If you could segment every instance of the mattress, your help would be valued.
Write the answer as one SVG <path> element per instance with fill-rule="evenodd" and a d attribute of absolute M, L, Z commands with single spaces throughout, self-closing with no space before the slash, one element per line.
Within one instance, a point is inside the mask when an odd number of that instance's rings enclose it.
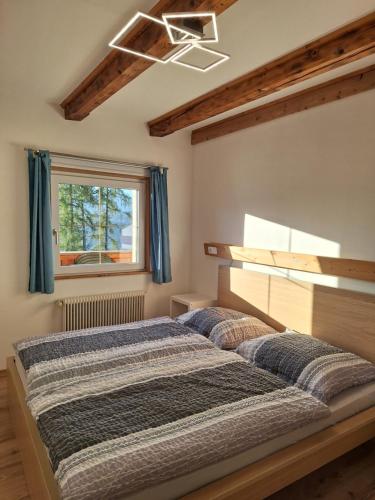
<path fill-rule="evenodd" d="M 375 383 L 374 382 L 345 391 L 330 402 L 329 407 L 332 413 L 329 417 L 318 421 L 252 448 L 242 453 L 217 463 L 168 481 L 126 497 L 132 500 L 144 500 L 152 498 L 156 500 L 164 500 L 177 498 L 244 467 L 261 459 L 277 451 L 293 444 L 307 437 L 370 407 L 375 405 Z M 20 359 L 16 355 L 16 367 L 26 392 L 26 375 Z"/>

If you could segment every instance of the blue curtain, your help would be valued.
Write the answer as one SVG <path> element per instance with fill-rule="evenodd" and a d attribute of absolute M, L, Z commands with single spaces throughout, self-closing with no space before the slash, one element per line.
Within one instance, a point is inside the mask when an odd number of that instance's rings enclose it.
<path fill-rule="evenodd" d="M 48 151 L 34 152 L 28 149 L 29 187 L 30 234 L 30 253 L 29 264 L 30 268 L 29 279 L 29 291 L 32 293 L 38 292 L 47 293 L 54 293 L 54 278 L 53 255 L 52 236 L 51 213 L 50 188 L 50 157 Z"/>
<path fill-rule="evenodd" d="M 160 284 L 172 281 L 171 273 L 169 236 L 168 207 L 167 178 L 167 169 L 162 169 L 158 167 L 150 167 L 150 192 L 151 198 L 150 202 L 151 210 L 150 224 L 151 236 L 151 261 L 153 273 L 153 281 Z"/>

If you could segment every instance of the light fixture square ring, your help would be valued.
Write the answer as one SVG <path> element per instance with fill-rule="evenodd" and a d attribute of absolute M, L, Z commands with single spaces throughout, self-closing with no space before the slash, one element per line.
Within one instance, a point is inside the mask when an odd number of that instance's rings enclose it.
<path fill-rule="evenodd" d="M 188 68 L 203 72 L 207 72 L 220 64 L 228 60 L 230 56 L 221 52 L 206 48 L 197 43 L 191 44 L 186 47 L 180 52 L 177 53 L 171 60 L 171 62 L 184 66 Z M 181 61 L 181 58 L 193 50 L 199 50 L 217 56 L 217 60 L 204 67 Z"/>
<path fill-rule="evenodd" d="M 176 52 L 176 51 L 164 58 L 160 58 L 134 50 L 130 48 L 118 45 L 118 43 L 135 24 L 135 23 L 141 19 L 146 19 L 167 28 L 165 22 L 155 17 L 149 15 L 140 11 L 138 11 L 128 22 L 116 35 L 109 43 L 110 47 L 156 62 L 165 64 L 172 60 L 172 58 L 177 56 L 185 50 L 186 46 Z M 168 33 L 175 30 L 183 33 L 183 37 L 181 39 L 181 43 L 186 43 L 183 39 L 194 36 L 196 40 L 200 37 L 191 34 L 181 28 L 170 25 Z"/>
<path fill-rule="evenodd" d="M 166 13 L 161 15 L 166 26 L 171 43 L 177 45 L 179 44 L 204 42 L 205 43 L 214 43 L 218 42 L 218 32 L 215 12 L 186 12 L 182 13 Z M 205 37 L 204 34 L 200 37 L 197 35 L 189 31 L 171 24 L 171 21 L 186 18 L 211 18 L 213 29 L 213 37 Z M 187 33 L 187 36 L 179 39 L 175 37 L 174 30 L 178 30 L 184 33 Z"/>

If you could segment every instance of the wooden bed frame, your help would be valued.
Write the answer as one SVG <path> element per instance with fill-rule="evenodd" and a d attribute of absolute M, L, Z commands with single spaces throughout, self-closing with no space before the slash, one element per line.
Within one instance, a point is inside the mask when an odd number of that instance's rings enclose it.
<path fill-rule="evenodd" d="M 218 304 L 255 315 L 281 331 L 285 325 L 347 349 L 375 363 L 375 296 L 358 292 L 345 291 L 245 270 L 223 266 L 219 268 Z M 363 443 L 375 437 L 375 407 L 372 407 L 320 432 L 314 434 L 296 443 L 189 494 L 183 498 L 190 500 L 263 499 Z M 34 420 L 25 402 L 25 392 L 13 358 L 8 358 L 7 363 L 9 378 L 9 399 L 12 418 L 20 449 L 30 496 L 34 500 L 59 500 L 58 489 L 47 454 L 40 437 Z"/>

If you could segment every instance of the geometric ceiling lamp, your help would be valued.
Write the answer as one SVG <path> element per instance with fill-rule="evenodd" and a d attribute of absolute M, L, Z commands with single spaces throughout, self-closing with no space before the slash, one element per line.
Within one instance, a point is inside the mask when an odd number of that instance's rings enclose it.
<path fill-rule="evenodd" d="M 206 72 L 228 60 L 230 56 L 221 52 L 213 50 L 209 48 L 203 47 L 200 43 L 195 43 L 189 45 L 181 52 L 176 53 L 171 60 L 171 62 L 182 66 L 202 72 Z M 202 66 L 189 62 L 183 60 L 184 56 L 190 53 L 193 53 L 194 51 L 198 52 L 199 51 L 210 56 L 211 60 L 213 55 L 215 58 L 214 60 Z"/>
<path fill-rule="evenodd" d="M 204 43 L 215 43 L 219 42 L 216 18 L 216 14 L 213 12 L 185 12 L 183 13 L 170 13 L 162 14 L 162 17 L 166 26 L 169 37 L 172 44 L 178 44 L 203 42 Z M 210 18 L 212 22 L 213 36 L 205 36 L 203 29 L 202 18 Z M 176 26 L 188 32 L 190 36 L 184 38 L 180 37 L 178 32 L 174 29 Z"/>
<path fill-rule="evenodd" d="M 168 13 L 162 14 L 162 20 L 142 12 L 138 11 L 109 43 L 110 47 L 159 63 L 166 64 L 170 62 L 202 72 L 206 72 L 210 70 L 229 59 L 229 55 L 202 46 L 204 43 L 218 43 L 218 34 L 216 16 L 215 12 L 200 12 Z M 132 26 L 142 18 L 158 24 L 164 27 L 167 33 L 171 43 L 176 49 L 163 58 L 159 58 L 150 54 L 140 52 L 126 46 L 118 45 L 119 40 L 122 39 Z M 208 64 L 201 65 L 183 60 L 183 57 L 194 53 L 208 57 L 212 60 Z M 212 29 L 213 33 L 210 37 L 204 33 L 203 27 L 202 18 L 209 18 L 212 22 Z"/>
<path fill-rule="evenodd" d="M 163 26 L 165 29 L 165 23 L 159 19 L 139 11 L 135 14 L 121 30 L 116 35 L 109 43 L 110 47 L 135 55 L 139 57 L 164 64 L 168 63 L 172 58 L 180 53 L 185 48 L 173 52 L 166 57 L 162 59 L 152 55 L 140 52 L 130 48 L 119 45 L 117 43 L 130 29 L 136 22 L 143 18 Z M 186 31 L 182 28 L 171 26 L 171 31 L 178 33 L 182 38 L 187 37 L 198 39 L 199 37 L 190 33 Z"/>

